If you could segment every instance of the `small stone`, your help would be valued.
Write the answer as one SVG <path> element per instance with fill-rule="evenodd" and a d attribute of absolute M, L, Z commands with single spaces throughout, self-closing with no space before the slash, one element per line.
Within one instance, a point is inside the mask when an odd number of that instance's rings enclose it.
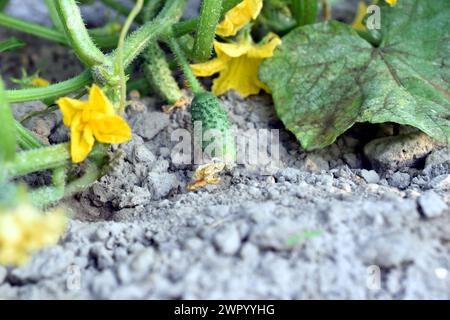
<path fill-rule="evenodd" d="M 343 157 L 345 161 L 348 165 L 349 167 L 354 169 L 359 168 L 363 165 L 362 164 L 361 160 L 358 156 L 353 153 L 347 153 L 343 155 Z"/>
<path fill-rule="evenodd" d="M 108 229 L 105 227 L 100 227 L 95 233 L 93 239 L 95 241 L 104 241 L 108 238 L 110 234 Z"/>
<path fill-rule="evenodd" d="M 375 265 L 387 268 L 398 267 L 404 263 L 411 262 L 418 258 L 417 252 L 421 252 L 421 244 L 413 235 L 406 233 L 391 234 L 370 240 L 361 252 L 363 261 L 368 265 Z"/>
<path fill-rule="evenodd" d="M 444 214 L 447 209 L 447 204 L 443 201 L 441 197 L 433 191 L 428 191 L 418 198 L 418 203 L 420 207 L 421 211 L 426 218 L 435 218 L 440 216 Z"/>
<path fill-rule="evenodd" d="M 267 184 L 275 184 L 275 178 L 272 176 L 267 176 L 265 180 Z"/>
<path fill-rule="evenodd" d="M 412 167 L 416 166 L 433 150 L 434 144 L 432 140 L 424 133 L 413 133 L 409 134 L 401 135 L 390 137 L 385 137 L 373 140 L 364 147 L 364 153 L 371 163 L 373 168 L 378 171 L 397 170 L 404 167 Z"/>
<path fill-rule="evenodd" d="M 430 181 L 429 186 L 434 189 L 443 190 L 450 190 L 450 174 L 444 174 L 446 175 L 441 175 L 434 178 Z"/>
<path fill-rule="evenodd" d="M 232 255 L 236 254 L 240 247 L 241 239 L 238 231 L 235 226 L 228 226 L 220 230 L 216 233 L 214 237 L 214 243 L 220 252 L 227 255 Z"/>
<path fill-rule="evenodd" d="M 371 183 L 375 184 L 379 182 L 380 180 L 380 178 L 377 172 L 373 170 L 369 170 L 363 169 L 360 173 L 361 176 L 366 182 L 370 184 Z"/>
<path fill-rule="evenodd" d="M 112 270 L 108 269 L 100 273 L 95 276 L 92 280 L 91 288 L 92 292 L 97 299 L 107 299 L 110 297 L 111 293 L 116 291 L 117 284 L 117 280 Z"/>
<path fill-rule="evenodd" d="M 329 163 L 323 158 L 320 155 L 311 153 L 307 155 L 304 161 L 303 168 L 308 171 L 317 172 L 328 170 L 329 170 Z"/>
<path fill-rule="evenodd" d="M 149 112 L 147 113 L 140 113 L 135 115 L 131 120 L 131 126 L 134 132 L 139 135 L 143 138 L 147 140 L 151 140 L 153 138 L 170 124 L 170 118 L 168 114 L 160 112 Z"/>
<path fill-rule="evenodd" d="M 258 256 L 259 252 L 258 248 L 254 245 L 250 243 L 246 243 L 242 248 L 240 252 L 240 256 L 244 259 L 252 260 L 256 260 Z"/>
<path fill-rule="evenodd" d="M 133 208 L 137 206 L 146 204 L 150 200 L 152 196 L 148 189 L 137 186 L 133 186 L 131 192 L 125 192 L 118 197 L 118 203 L 117 207 L 120 209 L 127 208 Z"/>
<path fill-rule="evenodd" d="M 399 189 L 405 189 L 410 185 L 411 179 L 410 175 L 406 173 L 399 172 L 395 172 L 389 179 L 389 181 L 390 185 Z"/>
<path fill-rule="evenodd" d="M 158 200 L 163 198 L 167 196 L 173 189 L 177 188 L 180 184 L 176 176 L 176 175 L 168 173 L 163 173 L 151 172 L 148 176 L 148 188 L 151 193 L 154 200 Z"/>
<path fill-rule="evenodd" d="M 100 270 L 104 270 L 110 268 L 114 263 L 114 262 L 110 253 L 102 244 L 96 244 L 91 248 L 90 252 L 90 256 L 94 259 L 96 263 L 96 267 Z"/>
<path fill-rule="evenodd" d="M 135 273 L 142 275 L 144 275 L 148 273 L 152 270 L 152 265 L 154 264 L 155 258 L 155 253 L 153 249 L 143 249 L 135 254 L 135 256 L 132 261 L 130 265 L 131 270 Z"/>
<path fill-rule="evenodd" d="M 426 161 L 424 171 L 425 174 L 433 176 L 441 175 L 450 172 L 450 146 L 446 146 L 445 148 L 438 150 L 433 151 L 427 158 Z"/>
<path fill-rule="evenodd" d="M 136 145 L 133 150 L 133 158 L 134 162 L 153 163 L 156 159 L 156 158 L 153 154 L 148 148 L 143 145 Z"/>

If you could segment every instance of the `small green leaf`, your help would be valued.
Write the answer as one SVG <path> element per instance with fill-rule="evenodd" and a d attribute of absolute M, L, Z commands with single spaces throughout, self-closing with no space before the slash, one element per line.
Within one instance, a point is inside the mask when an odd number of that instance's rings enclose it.
<path fill-rule="evenodd" d="M 287 128 L 294 133 L 304 148 L 313 149 L 324 147 L 334 142 L 337 137 L 358 122 L 382 123 L 393 122 L 416 127 L 438 141 L 450 143 L 450 2 L 446 0 L 423 1 L 419 0 L 401 0 L 394 8 L 383 4 L 381 16 L 383 38 L 380 47 L 376 48 L 359 36 L 350 26 L 337 22 L 329 22 L 297 28 L 283 38 L 283 43 L 275 53 L 274 57 L 264 62 L 260 71 L 260 77 L 272 91 L 277 113 Z"/>
<path fill-rule="evenodd" d="M 12 51 L 18 49 L 19 49 L 25 46 L 25 43 L 17 38 L 12 37 L 6 40 L 0 41 L 0 53 L 8 51 Z"/>

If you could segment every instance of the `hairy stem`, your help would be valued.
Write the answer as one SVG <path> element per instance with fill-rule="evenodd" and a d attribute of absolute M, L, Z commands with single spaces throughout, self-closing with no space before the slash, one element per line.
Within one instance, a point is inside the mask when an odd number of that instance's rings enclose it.
<path fill-rule="evenodd" d="M 211 55 L 213 46 L 213 42 L 215 38 L 215 32 L 218 24 L 221 17 L 222 11 L 222 0 L 203 0 L 199 17 L 194 45 L 193 54 L 194 59 L 199 62 L 203 62 L 209 59 Z"/>
<path fill-rule="evenodd" d="M 16 155 L 16 160 L 12 163 L 8 163 L 7 167 L 9 176 L 13 177 L 22 176 L 31 173 L 60 167 L 70 163 L 70 152 L 69 144 L 60 144 L 57 145 L 21 152 Z"/>
<path fill-rule="evenodd" d="M 71 79 L 55 84 L 45 87 L 15 90 L 7 90 L 6 93 L 7 100 L 11 103 L 49 99 L 55 99 L 57 98 L 78 90 L 88 85 L 92 82 L 92 78 L 89 69 L 79 75 Z"/>
<path fill-rule="evenodd" d="M 167 33 L 174 22 L 181 16 L 187 0 L 168 0 L 165 6 L 158 16 L 152 21 L 148 22 L 133 33 L 127 38 L 124 47 L 124 63 L 125 67 L 129 65 L 153 40 L 162 34 Z"/>
<path fill-rule="evenodd" d="M 192 32 L 196 30 L 198 24 L 199 18 L 193 18 L 193 19 L 182 21 L 175 24 L 174 23 L 173 29 L 173 33 L 175 37 L 180 37 L 184 35 Z M 224 14 L 231 9 L 241 2 L 243 0 L 223 0 L 222 16 Z"/>
<path fill-rule="evenodd" d="M 45 0 L 45 3 L 47 7 L 48 11 L 48 13 L 52 21 L 53 25 L 58 31 L 63 32 L 64 32 L 64 27 L 59 17 L 58 11 L 56 5 L 56 0 Z"/>
<path fill-rule="evenodd" d="M 136 4 L 127 18 L 120 35 L 117 51 L 116 68 L 118 72 L 120 81 L 120 93 L 119 114 L 122 114 L 124 111 L 126 103 L 126 79 L 124 63 L 124 46 L 125 38 L 130 28 L 133 21 L 142 9 L 143 5 L 143 0 L 137 0 Z"/>
<path fill-rule="evenodd" d="M 174 54 L 178 64 L 179 64 L 182 69 L 185 76 L 194 94 L 200 93 L 204 90 L 198 80 L 193 73 L 185 56 L 176 39 L 172 37 L 169 41 L 169 45 L 171 49 Z"/>
<path fill-rule="evenodd" d="M 67 45 L 68 43 L 65 36 L 61 33 L 56 30 L 42 26 L 26 21 L 21 20 L 7 15 L 0 12 L 0 26 L 2 26 L 20 31 L 26 33 L 50 40 L 62 44 Z"/>
<path fill-rule="evenodd" d="M 6 98 L 3 82 L 0 77 L 0 143 L 0 165 L 3 163 L 14 160 L 16 153 L 16 137 L 14 123 L 14 119 L 12 111 Z"/>
<path fill-rule="evenodd" d="M 106 56 L 97 47 L 90 36 L 81 16 L 80 10 L 75 0 L 55 0 L 57 10 L 61 21 L 65 31 L 66 36 L 72 48 L 83 63 L 90 67 L 104 63 L 106 60 Z"/>

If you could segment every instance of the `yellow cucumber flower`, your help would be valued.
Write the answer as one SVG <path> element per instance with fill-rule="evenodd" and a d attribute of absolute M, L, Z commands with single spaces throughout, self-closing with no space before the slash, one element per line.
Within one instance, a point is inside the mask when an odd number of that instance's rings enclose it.
<path fill-rule="evenodd" d="M 11 210 L 0 210 L 0 264 L 7 265 L 21 265 L 27 262 L 32 254 L 45 247 L 56 244 L 66 228 L 67 222 L 67 218 L 62 210 L 58 210 L 44 214 L 30 205 L 26 204 L 22 204 Z"/>
<path fill-rule="evenodd" d="M 119 144 L 130 140 L 132 135 L 131 130 L 126 121 L 116 114 L 113 106 L 104 93 L 95 83 L 90 90 L 88 101 L 81 101 L 65 97 L 58 100 L 57 103 L 62 111 L 64 124 L 70 127 L 71 131 L 71 150 L 72 162 L 77 163 L 82 162 L 90 153 L 96 140 L 103 143 L 112 144 Z"/>
<path fill-rule="evenodd" d="M 46 87 L 50 85 L 50 83 L 49 81 L 45 79 L 40 77 L 35 77 L 31 82 L 32 86 L 37 87 Z"/>
<path fill-rule="evenodd" d="M 254 20 L 257 18 L 261 11 L 263 6 L 263 0 L 244 0 L 226 13 L 223 21 L 218 25 L 216 30 L 216 34 L 223 37 L 227 37 L 236 35 L 238 31 L 244 27 L 248 23 L 253 19 Z"/>
<path fill-rule="evenodd" d="M 255 44 L 249 35 L 241 38 L 235 43 L 222 43 L 215 41 L 214 46 L 217 57 L 205 63 L 195 64 L 191 65 L 191 69 L 196 76 L 203 77 L 209 77 L 216 73 L 220 73 L 219 77 L 213 80 L 212 92 L 216 95 L 220 95 L 232 89 L 236 90 L 244 97 L 254 94 L 258 94 L 261 88 L 269 93 L 268 89 L 258 78 L 258 73 L 261 62 L 265 59 L 273 56 L 273 53 L 276 47 L 281 44 L 281 39 L 275 34 L 271 33 L 263 40 L 263 44 Z"/>

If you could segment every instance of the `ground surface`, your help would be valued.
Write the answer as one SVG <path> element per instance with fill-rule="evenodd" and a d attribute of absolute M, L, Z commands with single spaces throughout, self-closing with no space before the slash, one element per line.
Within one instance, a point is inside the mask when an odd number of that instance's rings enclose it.
<path fill-rule="evenodd" d="M 259 166 L 241 165 L 224 175 L 221 185 L 192 193 L 185 189 L 193 173 L 193 167 L 174 163 L 170 155 L 176 142 L 170 140 L 172 132 L 180 128 L 190 128 L 189 110 L 178 110 L 169 115 L 161 112 L 162 104 L 154 97 L 140 100 L 141 108 L 129 108 L 127 117 L 135 133 L 133 141 L 123 146 L 124 152 L 114 171 L 80 195 L 66 202 L 74 211 L 69 229 L 58 245 L 39 252 L 27 266 L 13 269 L 0 268 L 0 298 L 200 298 L 211 299 L 272 298 L 295 299 L 305 298 L 376 299 L 450 298 L 450 148 L 436 145 L 423 135 L 408 128 L 359 126 L 339 139 L 333 146 L 317 152 L 306 153 L 278 121 L 269 96 L 255 97 L 245 100 L 230 92 L 221 99 L 241 137 L 252 135 L 252 128 L 280 129 L 280 162 L 263 169 Z M 2 74 L 17 75 L 20 64 L 32 69 L 46 59 L 58 59 L 58 66 L 66 64 L 65 75 L 77 74 L 79 67 L 60 49 L 44 45 L 31 51 L 0 56 Z M 27 126 L 52 143 L 67 140 L 67 130 L 62 127 L 59 115 L 53 114 L 28 121 Z M 44 107 L 38 102 L 13 106 L 18 116 L 30 109 Z M 42 71 L 46 77 L 59 79 L 62 73 L 50 65 Z M 34 176 L 27 179 L 36 184 L 46 179 Z"/>

